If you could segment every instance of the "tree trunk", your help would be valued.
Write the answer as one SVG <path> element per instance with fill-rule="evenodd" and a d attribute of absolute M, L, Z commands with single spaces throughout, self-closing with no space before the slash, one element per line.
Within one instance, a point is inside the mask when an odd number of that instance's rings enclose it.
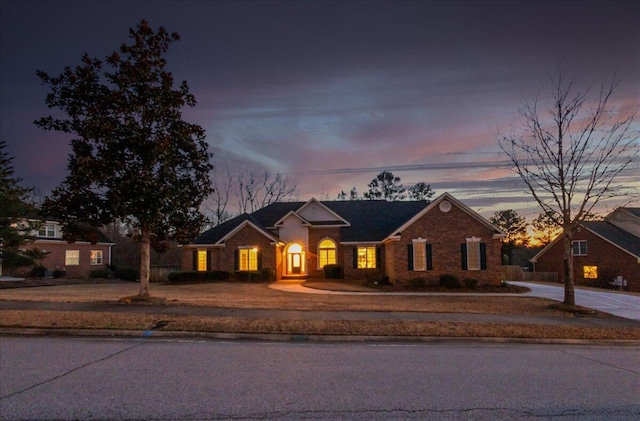
<path fill-rule="evenodd" d="M 140 258 L 140 289 L 139 296 L 145 298 L 149 298 L 150 258 L 150 231 L 145 225 L 141 229 Z"/>
<path fill-rule="evenodd" d="M 565 280 L 564 304 L 570 306 L 575 306 L 574 281 L 574 269 L 572 251 L 572 235 L 566 231 L 563 237 L 564 253 L 564 282 Z"/>

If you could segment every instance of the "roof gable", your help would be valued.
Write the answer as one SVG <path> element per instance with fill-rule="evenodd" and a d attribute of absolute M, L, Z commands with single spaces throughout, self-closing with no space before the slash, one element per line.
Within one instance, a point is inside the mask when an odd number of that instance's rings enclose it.
<path fill-rule="evenodd" d="M 341 226 L 345 226 L 349 225 L 349 222 L 321 202 L 317 201 L 314 197 L 296 211 L 296 214 L 315 225 L 328 225 L 332 223 Z"/>
<path fill-rule="evenodd" d="M 441 204 L 445 207 L 445 199 L 451 205 L 455 206 L 479 222 L 492 232 L 494 238 L 504 238 L 506 235 L 501 229 L 491 223 L 476 212 L 456 199 L 451 195 L 446 192 L 441 195 L 432 202 L 421 211 L 416 214 L 409 220 L 400 226 L 395 231 L 399 233 L 405 230 L 426 214 L 438 206 L 441 210 L 442 209 Z M 443 211 L 448 212 L 448 210 L 444 210 Z"/>

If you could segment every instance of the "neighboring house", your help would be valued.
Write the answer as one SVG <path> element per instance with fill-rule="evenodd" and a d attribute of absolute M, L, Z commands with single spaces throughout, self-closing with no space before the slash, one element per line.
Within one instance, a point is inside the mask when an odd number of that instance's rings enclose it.
<path fill-rule="evenodd" d="M 629 291 L 640 292 L 640 208 L 619 207 L 600 221 L 584 221 L 573 236 L 572 244 L 574 271 L 574 279 L 577 284 L 604 286 L 619 286 L 618 276 L 625 280 Z M 564 283 L 564 256 L 561 234 L 530 260 L 534 263 L 534 270 L 542 272 L 557 272 L 560 280 Z"/>
<path fill-rule="evenodd" d="M 364 279 L 367 274 L 380 277 L 387 276 L 393 284 L 405 284 L 412 278 L 426 278 L 431 283 L 438 283 L 440 274 L 453 274 L 461 279 L 470 278 L 478 280 L 480 285 L 499 284 L 501 280 L 501 241 L 505 233 L 449 194 L 445 193 L 429 204 L 424 201 L 318 201 L 274 203 L 251 214 L 243 214 L 203 233 L 191 244 L 184 248 L 182 270 L 197 270 L 252 271 L 267 268 L 274 270 L 277 279 L 320 278 L 324 276 L 323 267 L 328 264 L 341 265 L 345 279 Z"/>
<path fill-rule="evenodd" d="M 78 241 L 70 243 L 63 239 L 62 225 L 58 221 L 44 220 L 37 233 L 33 233 L 34 239 L 25 244 L 24 249 L 38 249 L 43 253 L 44 257 L 38 261 L 48 270 L 64 270 L 68 278 L 82 278 L 87 277 L 90 271 L 106 268 L 111 262 L 111 251 L 114 243 L 99 230 L 95 230 L 90 241 Z"/>

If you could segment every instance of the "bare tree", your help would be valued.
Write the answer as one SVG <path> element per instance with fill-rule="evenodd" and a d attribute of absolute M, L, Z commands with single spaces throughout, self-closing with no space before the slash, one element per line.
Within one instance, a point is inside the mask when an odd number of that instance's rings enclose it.
<path fill-rule="evenodd" d="M 572 256 L 572 238 L 579 225 L 598 203 L 605 199 L 627 197 L 634 194 L 623 186 L 614 184 L 617 177 L 639 154 L 638 133 L 632 126 L 638 111 L 626 115 L 616 112 L 612 103 L 617 81 L 614 77 L 609 85 L 602 85 L 592 100 L 590 88 L 581 89 L 576 86 L 576 81 L 561 74 L 551 79 L 550 106 L 544 109 L 539 98 L 527 101 L 521 111 L 522 127 L 514 127 L 514 132 L 509 135 L 498 134 L 498 145 L 509 158 L 515 172 L 519 175 L 538 204 L 555 225 L 562 228 L 564 251 L 565 305 L 575 306 L 573 261 Z"/>
<path fill-rule="evenodd" d="M 236 182 L 235 190 L 239 209 L 241 213 L 251 213 L 268 205 L 293 197 L 297 190 L 297 183 L 278 173 L 274 174 L 267 171 L 259 175 L 254 171 L 250 169 L 246 169 L 236 174 L 235 178 Z"/>
<path fill-rule="evenodd" d="M 211 175 L 213 191 L 204 203 L 203 207 L 207 216 L 210 221 L 211 226 L 215 226 L 220 224 L 231 218 L 232 214 L 227 209 L 231 197 L 236 186 L 236 180 L 227 164 L 224 170 L 220 170 L 215 165 Z"/>

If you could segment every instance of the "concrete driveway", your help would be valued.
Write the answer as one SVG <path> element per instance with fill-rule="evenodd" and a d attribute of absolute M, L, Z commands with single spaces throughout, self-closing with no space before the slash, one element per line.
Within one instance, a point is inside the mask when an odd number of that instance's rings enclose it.
<path fill-rule="evenodd" d="M 614 292 L 600 291 L 581 289 L 575 288 L 575 300 L 577 305 L 601 311 L 621 317 L 636 320 L 640 320 L 640 296 Z M 546 298 L 562 302 L 564 299 L 564 286 L 560 285 L 550 285 L 531 283 L 509 281 L 510 284 L 524 286 L 530 288 L 532 292 L 525 294 L 539 297 Z"/>

